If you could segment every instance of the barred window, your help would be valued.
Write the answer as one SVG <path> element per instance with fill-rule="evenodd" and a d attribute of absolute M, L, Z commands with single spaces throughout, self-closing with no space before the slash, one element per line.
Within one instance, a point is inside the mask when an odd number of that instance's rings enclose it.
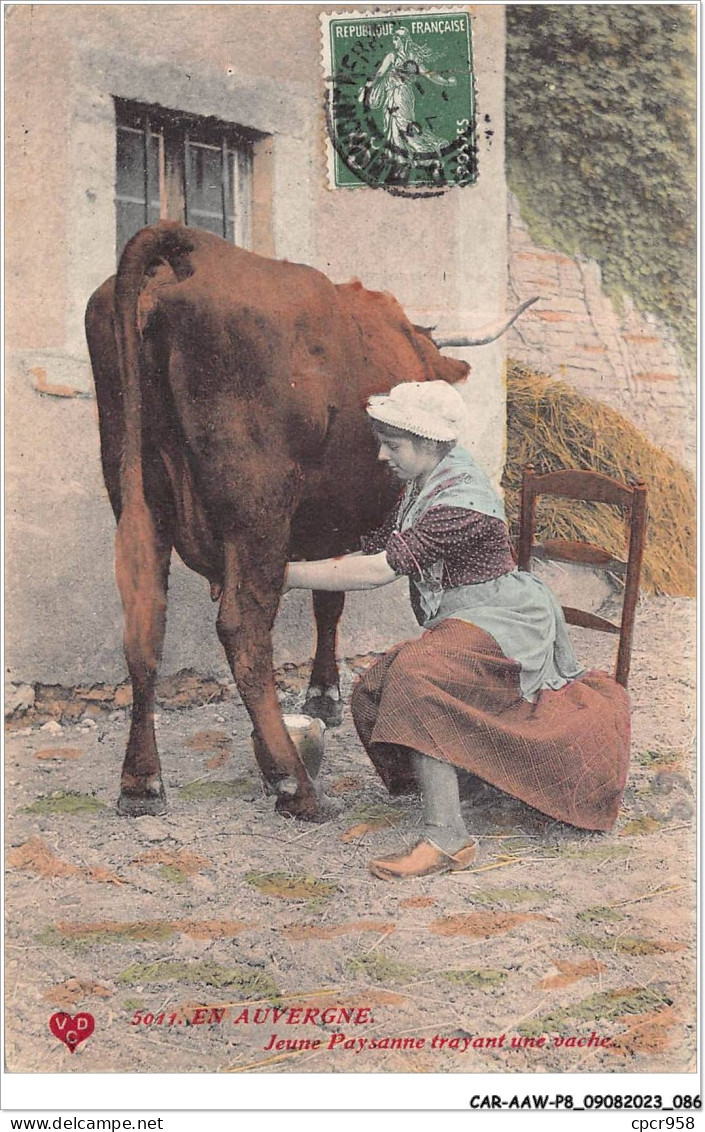
<path fill-rule="evenodd" d="M 117 134 L 116 217 L 116 249 L 118 258 L 126 243 L 141 227 L 166 218 L 211 231 L 243 247 L 252 247 L 252 175 L 254 146 L 260 135 L 235 124 L 115 99 Z"/>

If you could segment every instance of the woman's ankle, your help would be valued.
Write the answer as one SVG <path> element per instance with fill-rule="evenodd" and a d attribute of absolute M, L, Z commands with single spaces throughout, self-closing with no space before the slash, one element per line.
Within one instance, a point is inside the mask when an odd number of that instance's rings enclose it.
<path fill-rule="evenodd" d="M 472 838 L 465 827 L 450 827 L 428 824 L 423 827 L 422 838 L 448 854 L 452 855 L 462 848 L 472 842 Z"/>

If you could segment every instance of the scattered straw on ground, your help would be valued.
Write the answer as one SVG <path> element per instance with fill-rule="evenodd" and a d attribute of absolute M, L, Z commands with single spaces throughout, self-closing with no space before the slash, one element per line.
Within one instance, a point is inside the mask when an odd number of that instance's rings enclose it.
<path fill-rule="evenodd" d="M 60 984 L 54 985 L 42 993 L 42 998 L 50 1004 L 61 1008 L 72 1009 L 88 998 L 94 997 L 107 999 L 113 996 L 114 992 L 102 985 L 91 980 L 86 980 L 73 977 Z"/>
<path fill-rule="evenodd" d="M 230 757 L 230 750 L 224 747 L 220 749 L 206 761 L 206 768 L 210 770 L 219 768 L 227 763 Z"/>
<path fill-rule="evenodd" d="M 669 1005 L 665 1008 L 633 1017 L 626 1016 L 620 1020 L 628 1023 L 628 1030 L 614 1038 L 609 1049 L 610 1053 L 628 1057 L 639 1055 L 652 1055 L 661 1053 L 674 1043 L 674 1037 L 669 1031 L 676 1025 L 678 1020 L 674 1011 Z"/>
<path fill-rule="evenodd" d="M 83 752 L 80 748 L 65 747 L 59 748 L 45 748 L 36 752 L 35 757 L 40 760 L 45 761 L 58 761 L 70 759 L 76 759 L 82 756 Z"/>
<path fill-rule="evenodd" d="M 420 896 L 416 897 L 411 897 L 400 900 L 399 905 L 399 909 L 406 909 L 430 907 L 436 904 L 435 898 L 428 896 Z"/>
<path fill-rule="evenodd" d="M 9 851 L 7 857 L 8 864 L 13 867 L 46 878 L 80 876 L 92 881 L 120 885 L 125 883 L 111 870 L 103 866 L 79 867 L 57 857 L 41 839 L 35 837 Z"/>
<path fill-rule="evenodd" d="M 358 823 L 344 831 L 340 836 L 339 840 L 344 843 L 347 843 L 358 839 L 371 832 L 375 832 L 383 829 L 387 827 L 391 824 L 387 818 L 378 818 L 370 821 Z"/>
<path fill-rule="evenodd" d="M 45 877 L 75 876 L 82 872 L 79 867 L 59 858 L 38 838 L 33 838 L 8 852 L 7 861 L 10 866 Z"/>
<path fill-rule="evenodd" d="M 336 885 L 325 882 L 313 876 L 281 873 L 259 873 L 253 872 L 246 875 L 246 881 L 267 895 L 276 897 L 280 899 L 296 901 L 301 900 L 314 901 L 323 900 L 333 895 L 338 889 Z"/>
<path fill-rule="evenodd" d="M 185 746 L 190 749 L 200 751 L 211 751 L 221 747 L 229 747 L 231 739 L 227 733 L 221 730 L 209 729 L 202 729 L 191 735 L 185 742 Z"/>
<path fill-rule="evenodd" d="M 509 363 L 507 379 L 507 460 L 504 476 L 507 510 L 513 536 L 517 537 L 521 479 L 524 466 L 532 462 L 539 474 L 568 468 L 594 470 L 626 482 L 643 479 L 647 485 L 649 518 L 642 576 L 643 588 L 654 593 L 694 596 L 696 581 L 696 500 L 694 480 L 680 464 L 649 441 L 634 425 L 608 406 L 580 395 L 567 385 L 537 373 L 517 362 Z M 552 537 L 583 540 L 604 547 L 616 558 L 625 559 L 625 526 L 616 508 L 600 504 L 553 500 L 537 508 L 536 540 Z"/>
<path fill-rule="evenodd" d="M 362 790 L 362 781 L 359 777 L 353 776 L 344 776 L 330 783 L 330 790 L 336 794 L 343 794 Z"/>
<path fill-rule="evenodd" d="M 230 938 L 257 927 L 258 925 L 246 922 L 232 921 L 206 920 L 202 921 L 175 921 L 173 927 L 192 938 L 201 940 Z"/>
<path fill-rule="evenodd" d="M 227 920 L 123 921 L 104 920 L 91 922 L 58 922 L 50 930 L 56 938 L 84 943 L 106 943 L 124 940 L 139 942 L 164 941 L 179 933 L 201 940 L 229 939 L 259 926 L 253 923 Z"/>
<path fill-rule="evenodd" d="M 341 936 L 350 934 L 370 932 L 381 934 L 388 934 L 396 930 L 395 925 L 390 922 L 364 921 L 354 921 L 348 923 L 326 926 L 322 925 L 300 924 L 290 925 L 282 929 L 282 933 L 290 940 L 320 939 L 329 940 Z"/>
<path fill-rule="evenodd" d="M 374 832 L 400 824 L 407 815 L 405 810 L 382 804 L 356 806 L 350 813 L 351 819 L 357 819 L 354 824 L 343 832 L 340 836 L 340 842 L 347 843 L 360 838 L 370 832 Z"/>
<path fill-rule="evenodd" d="M 541 989 L 551 989 L 567 987 L 583 978 L 606 971 L 605 965 L 595 960 L 589 960 L 578 963 L 572 963 L 558 960 L 554 960 L 554 965 L 560 973 L 556 975 L 546 977 L 538 984 Z"/>
<path fill-rule="evenodd" d="M 288 995 L 286 999 L 297 998 L 297 1005 L 301 1010 L 314 1009 L 358 1009 L 364 999 L 364 1006 L 370 1008 L 377 1006 L 394 1006 L 403 1005 L 407 1000 L 407 996 L 386 990 L 366 988 L 363 992 L 347 995 L 341 994 L 337 990 L 331 999 L 316 998 L 314 993 L 309 997 Z"/>
<path fill-rule="evenodd" d="M 212 867 L 212 863 L 206 858 L 187 850 L 174 851 L 165 849 L 153 849 L 135 859 L 132 864 L 158 864 L 173 869 L 186 876 L 192 876 L 206 869 Z"/>
<path fill-rule="evenodd" d="M 436 934 L 444 936 L 468 936 L 476 938 L 487 938 L 506 933 L 519 924 L 524 922 L 550 919 L 547 916 L 537 913 L 475 912 L 446 917 L 435 921 L 430 925 L 430 930 Z"/>

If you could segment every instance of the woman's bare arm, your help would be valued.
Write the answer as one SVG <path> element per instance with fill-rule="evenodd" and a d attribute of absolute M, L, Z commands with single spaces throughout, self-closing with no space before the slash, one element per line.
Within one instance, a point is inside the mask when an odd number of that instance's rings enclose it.
<path fill-rule="evenodd" d="M 336 558 L 307 562 L 292 562 L 288 564 L 285 580 L 285 591 L 291 589 L 307 589 L 333 591 L 364 590 L 386 585 L 397 579 L 398 575 L 393 571 L 387 560 L 386 551 L 371 555 L 363 555 L 356 553 Z"/>

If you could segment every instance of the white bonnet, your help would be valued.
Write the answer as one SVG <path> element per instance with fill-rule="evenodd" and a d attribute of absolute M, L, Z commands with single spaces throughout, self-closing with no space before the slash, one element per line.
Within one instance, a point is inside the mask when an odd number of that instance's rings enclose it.
<path fill-rule="evenodd" d="M 403 382 L 393 387 L 388 394 L 370 396 L 366 411 L 372 419 L 424 438 L 440 441 L 457 441 L 467 424 L 467 411 L 465 403 L 459 392 L 445 381 L 434 380 L 426 382 Z"/>

